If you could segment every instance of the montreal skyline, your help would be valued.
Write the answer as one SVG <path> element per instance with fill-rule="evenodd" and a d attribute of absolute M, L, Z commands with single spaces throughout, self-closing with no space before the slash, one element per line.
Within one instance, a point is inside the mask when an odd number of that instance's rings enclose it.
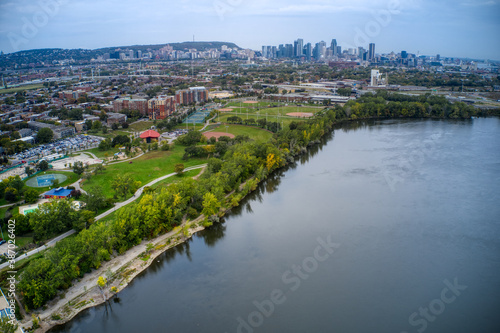
<path fill-rule="evenodd" d="M 263 45 L 276 45 L 293 42 L 299 37 L 313 44 L 322 40 L 328 43 L 334 38 L 345 49 L 361 46 L 367 48 L 369 43 L 375 43 L 379 54 L 406 51 L 413 54 L 480 59 L 500 60 L 500 45 L 497 34 L 500 29 L 500 1 L 457 1 L 397 0 L 381 1 L 355 0 L 346 5 L 344 1 L 332 0 L 252 0 L 195 0 L 167 1 L 151 0 L 140 3 L 128 0 L 120 1 L 113 0 L 102 3 L 95 0 L 42 0 L 35 2 L 24 0 L 5 0 L 0 5 L 0 50 L 6 53 L 40 48 L 89 49 L 135 45 L 161 44 L 190 41 L 212 41 L 233 42 L 240 47 L 260 50 Z"/>

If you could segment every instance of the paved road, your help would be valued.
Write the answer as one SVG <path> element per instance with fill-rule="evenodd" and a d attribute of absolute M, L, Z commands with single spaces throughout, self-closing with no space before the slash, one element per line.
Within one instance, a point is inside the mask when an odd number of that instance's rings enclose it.
<path fill-rule="evenodd" d="M 118 209 L 123 207 L 131 203 L 136 200 L 141 196 L 143 191 L 145 187 L 151 186 L 163 180 L 176 175 L 176 173 L 172 173 L 165 176 L 158 178 L 143 186 L 135 192 L 133 197 L 123 202 L 115 204 L 115 207 L 96 217 L 95 219 L 96 221 L 103 218 L 107 216 Z M 55 238 L 50 241 L 45 245 L 31 251 L 15 259 L 16 262 L 22 259 L 26 258 L 55 245 L 59 241 L 75 233 L 75 230 L 71 230 Z M 187 171 L 204 168 L 206 164 L 201 165 L 187 168 L 183 171 Z M 0 269 L 7 267 L 9 263 L 7 262 L 0 265 Z M 76 187 L 75 184 L 72 184 Z"/>

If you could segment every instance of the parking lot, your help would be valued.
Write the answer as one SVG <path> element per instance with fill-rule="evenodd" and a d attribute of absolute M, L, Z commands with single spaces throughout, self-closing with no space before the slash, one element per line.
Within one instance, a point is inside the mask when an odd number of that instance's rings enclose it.
<path fill-rule="evenodd" d="M 44 157 L 59 153 L 63 154 L 70 151 L 81 150 L 97 147 L 99 143 L 103 140 L 103 138 L 94 136 L 78 135 L 77 136 L 65 138 L 48 144 L 43 144 L 20 153 L 14 154 L 8 157 L 11 159 L 11 165 L 18 165 L 18 167 L 0 174 L 0 181 L 9 177 L 18 175 L 22 178 L 28 177 L 25 171 L 25 166 L 29 166 L 34 167 L 33 163 Z M 85 163 L 90 162 L 94 159 L 85 155 L 80 160 Z M 52 164 L 52 163 L 49 159 L 48 162 Z M 71 163 L 67 161 L 64 163 Z M 80 159 L 77 158 L 75 161 Z"/>
<path fill-rule="evenodd" d="M 104 161 L 102 160 L 93 158 L 88 155 L 84 153 L 79 154 L 81 155 L 70 157 L 60 160 L 49 163 L 53 166 L 54 171 L 55 170 L 60 170 L 67 169 L 70 163 L 72 166 L 76 161 L 81 162 L 85 165 L 100 164 Z"/>

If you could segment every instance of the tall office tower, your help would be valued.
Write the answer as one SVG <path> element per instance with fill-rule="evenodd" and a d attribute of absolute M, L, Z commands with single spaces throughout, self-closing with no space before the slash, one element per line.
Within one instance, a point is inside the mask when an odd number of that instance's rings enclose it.
<path fill-rule="evenodd" d="M 296 42 L 295 40 L 295 46 L 294 50 L 295 54 L 294 53 L 295 57 L 301 57 L 303 54 L 304 43 L 303 39 L 298 38 Z"/>
<path fill-rule="evenodd" d="M 290 44 L 286 44 L 285 46 L 286 56 L 284 57 L 291 58 L 294 56 L 294 45 Z"/>
<path fill-rule="evenodd" d="M 370 43 L 369 46 L 369 59 L 370 61 L 375 59 L 375 43 Z"/>
<path fill-rule="evenodd" d="M 277 55 L 278 51 L 276 46 L 272 46 L 271 51 L 271 58 L 275 58 L 279 57 Z"/>
<path fill-rule="evenodd" d="M 408 56 L 407 51 L 401 51 L 401 58 L 406 59 Z"/>
<path fill-rule="evenodd" d="M 337 55 L 337 43 L 336 39 L 332 39 L 331 46 L 332 51 L 334 56 Z"/>
<path fill-rule="evenodd" d="M 363 47 L 358 47 L 358 49 L 357 54 L 359 59 L 363 60 L 363 56 L 366 51 L 365 50 Z"/>
<path fill-rule="evenodd" d="M 266 46 L 262 46 L 262 57 L 267 58 L 267 48 Z"/>
<path fill-rule="evenodd" d="M 441 59 L 440 54 L 437 54 L 436 59 L 438 61 L 442 60 Z"/>
<path fill-rule="evenodd" d="M 336 55 L 339 56 L 342 54 L 342 47 L 341 46 L 337 46 L 337 51 Z"/>
<path fill-rule="evenodd" d="M 322 41 L 320 41 L 319 44 L 319 54 L 321 59 L 324 59 L 326 55 L 326 42 Z"/>
<path fill-rule="evenodd" d="M 282 58 L 286 56 L 285 53 L 285 48 L 283 44 L 280 44 L 278 48 L 278 58 Z"/>
<path fill-rule="evenodd" d="M 137 52 L 137 56 L 140 60 L 142 57 L 142 52 L 143 51 L 139 50 Z"/>
<path fill-rule="evenodd" d="M 305 55 L 307 60 L 310 61 L 312 57 L 312 45 L 311 43 L 307 43 L 304 48 L 305 51 Z"/>

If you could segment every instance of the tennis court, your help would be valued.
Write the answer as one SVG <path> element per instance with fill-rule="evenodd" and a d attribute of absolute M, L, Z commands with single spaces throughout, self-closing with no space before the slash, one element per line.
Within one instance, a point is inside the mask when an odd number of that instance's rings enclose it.
<path fill-rule="evenodd" d="M 64 182 L 67 178 L 67 176 L 60 174 L 50 174 L 48 175 L 43 175 L 30 179 L 26 182 L 26 185 L 30 187 L 47 187 L 52 185 L 54 180 L 57 179 L 60 183 Z"/>
<path fill-rule="evenodd" d="M 209 115 L 211 111 L 199 111 L 193 114 L 185 120 L 184 119 L 184 123 L 193 124 L 193 123 L 197 124 L 201 124 L 204 123 L 205 118 Z"/>

